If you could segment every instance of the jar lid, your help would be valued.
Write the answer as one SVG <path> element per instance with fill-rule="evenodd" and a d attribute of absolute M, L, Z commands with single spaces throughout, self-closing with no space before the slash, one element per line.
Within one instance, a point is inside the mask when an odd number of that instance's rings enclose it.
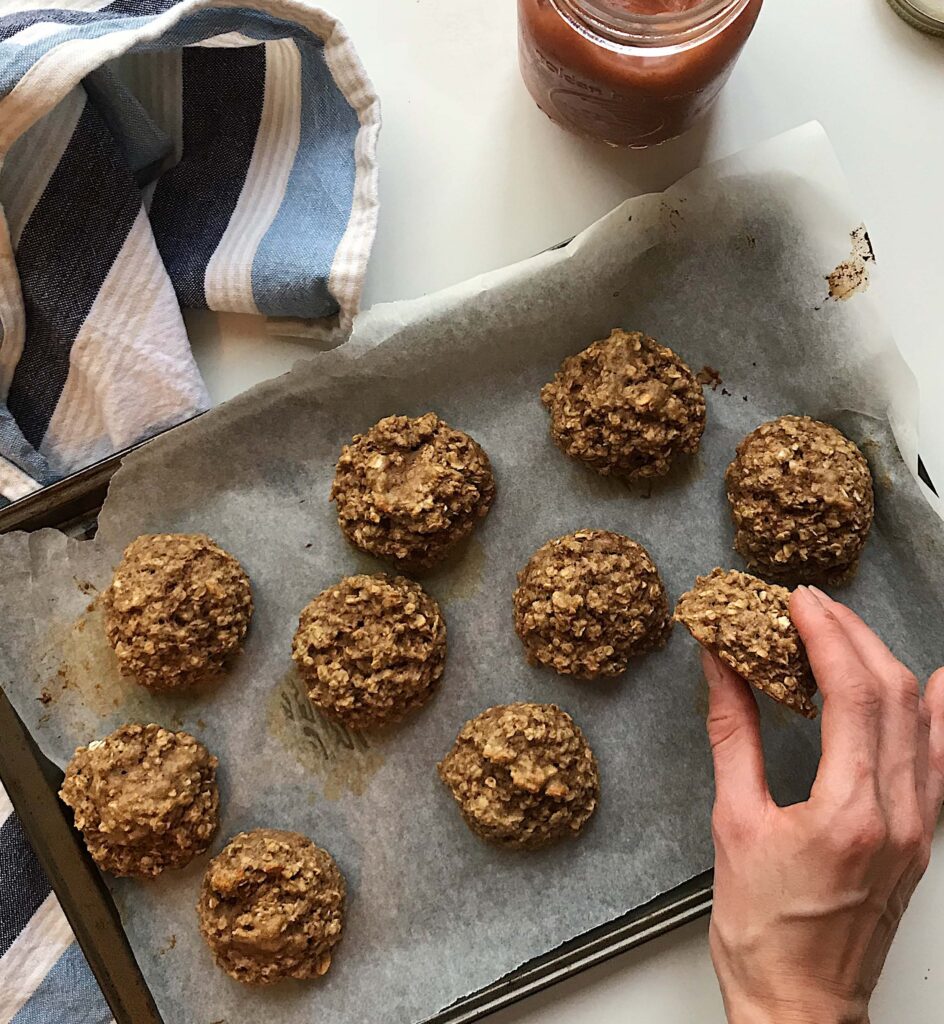
<path fill-rule="evenodd" d="M 944 36 L 944 0 L 888 0 L 891 7 L 905 20 L 915 28 L 934 35 Z"/>

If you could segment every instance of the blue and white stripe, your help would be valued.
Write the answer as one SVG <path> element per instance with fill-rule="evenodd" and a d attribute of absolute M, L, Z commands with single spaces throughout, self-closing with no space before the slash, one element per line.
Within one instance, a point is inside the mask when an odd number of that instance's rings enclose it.
<path fill-rule="evenodd" d="M 207 407 L 208 395 L 192 358 L 179 306 L 270 315 L 346 333 L 357 309 L 377 219 L 376 144 L 380 118 L 377 99 L 343 28 L 323 11 L 301 0 L 56 0 L 42 5 L 5 0 L 0 13 L 0 503 L 8 502 Z"/>
<path fill-rule="evenodd" d="M 0 785 L 0 1024 L 111 1024 L 112 1016 L 45 875 L 34 854 L 4 790 Z"/>

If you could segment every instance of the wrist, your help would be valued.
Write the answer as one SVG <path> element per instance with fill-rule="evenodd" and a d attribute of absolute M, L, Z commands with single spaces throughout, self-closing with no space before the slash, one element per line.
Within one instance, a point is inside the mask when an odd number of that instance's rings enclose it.
<path fill-rule="evenodd" d="M 723 994 L 728 1024 L 870 1024 L 867 1005 L 837 1000 L 828 997 L 818 998 L 798 993 L 797 998 L 781 999 L 753 999 L 743 996 L 732 995 L 726 990 Z"/>

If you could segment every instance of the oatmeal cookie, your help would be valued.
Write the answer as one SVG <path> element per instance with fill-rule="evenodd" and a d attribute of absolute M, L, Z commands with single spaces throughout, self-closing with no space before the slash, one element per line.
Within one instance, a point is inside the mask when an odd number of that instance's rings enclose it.
<path fill-rule="evenodd" d="M 106 634 L 117 655 L 120 670 L 152 690 L 169 690 L 189 686 L 221 672 L 232 655 L 239 650 L 248 628 L 253 609 L 250 582 L 238 560 L 215 544 L 208 536 L 200 534 L 141 535 L 126 548 L 111 583 L 103 595 Z"/>
<path fill-rule="evenodd" d="M 554 379 L 543 387 L 540 398 L 551 414 L 551 437 L 565 453 L 588 464 L 599 473 L 632 479 L 658 477 L 666 474 L 676 457 L 697 452 L 705 426 L 706 409 L 702 388 L 690 369 L 673 351 L 641 333 L 615 329 L 606 340 L 597 341 L 578 354 L 565 359 Z"/>
<path fill-rule="evenodd" d="M 708 575 L 697 578 L 694 588 L 679 599 L 674 617 L 685 626 L 699 643 L 711 651 L 757 689 L 808 718 L 817 717 L 817 709 L 812 700 L 817 688 L 803 643 L 789 616 L 790 592 L 783 587 L 769 584 L 746 573 L 716 568 Z"/>
<path fill-rule="evenodd" d="M 518 575 L 519 584 L 513 597 L 515 629 L 526 650 L 529 661 L 551 667 L 558 672 L 585 679 L 622 674 L 631 657 L 664 646 L 672 625 L 665 589 L 657 569 L 645 548 L 627 537 L 609 531 L 583 530 L 546 542 Z"/>
<path fill-rule="evenodd" d="M 739 443 L 736 456 L 726 471 L 726 488 L 736 531 L 734 546 L 750 567 L 771 578 L 794 582 L 838 584 L 854 576 L 874 517 L 873 484 L 868 464 L 856 445 L 834 427 L 807 417 L 785 416 L 759 426 Z"/>
<path fill-rule="evenodd" d="M 197 739 L 185 732 L 171 732 L 155 724 L 126 724 L 102 739 L 77 749 L 67 767 L 59 796 L 74 812 L 74 821 L 98 867 L 115 876 L 152 877 L 166 869 L 183 867 L 208 847 L 219 826 L 219 798 L 215 775 L 218 762 Z"/>
<path fill-rule="evenodd" d="M 479 837 L 504 846 L 531 849 L 580 834 L 596 808 L 601 793 L 597 763 L 583 733 L 569 715 L 553 704 L 518 703 L 489 708 L 463 726 L 451 751 L 438 766 L 439 776 L 451 791 L 469 828 Z"/>
<path fill-rule="evenodd" d="M 285 978 L 308 979 L 324 975 L 330 967 L 333 950 L 341 938 L 346 887 L 344 879 L 332 856 L 304 836 L 294 832 L 271 829 L 258 829 L 236 835 L 212 861 L 206 871 L 197 908 L 200 929 L 217 963 L 231 978 L 249 985 L 269 985 Z"/>
<path fill-rule="evenodd" d="M 495 497 L 495 483 L 489 459 L 483 449 L 468 435 L 447 425 L 432 412 L 415 419 L 389 415 L 344 447 L 338 462 L 330 497 L 337 505 L 339 527 L 352 544 L 369 554 L 410 568 L 428 568 L 442 560 L 487 514 Z"/>
<path fill-rule="evenodd" d="M 365 729 L 395 722 L 427 701 L 442 674 L 446 652 L 446 626 L 437 603 L 415 581 L 378 574 L 350 576 L 318 595 L 303 610 L 293 644 L 293 656 L 309 688 L 309 698 L 329 716 L 354 729 Z"/>

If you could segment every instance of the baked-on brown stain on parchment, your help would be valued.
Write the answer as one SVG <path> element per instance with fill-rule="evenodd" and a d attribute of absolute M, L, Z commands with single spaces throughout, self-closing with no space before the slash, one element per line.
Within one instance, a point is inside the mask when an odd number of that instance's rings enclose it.
<path fill-rule="evenodd" d="M 352 556 L 350 569 L 345 575 L 384 573 L 391 576 L 404 575 L 415 578 L 428 593 L 439 601 L 444 610 L 450 600 L 467 600 L 475 596 L 483 583 L 486 558 L 484 548 L 480 540 L 473 535 L 458 543 L 442 562 L 421 572 L 401 570 L 391 563 L 385 563 L 349 546 Z"/>
<path fill-rule="evenodd" d="M 882 447 L 876 440 L 866 437 L 859 442 L 859 446 L 866 458 L 874 481 L 887 493 L 893 490 L 894 484 L 886 468 L 881 466 L 883 451 Z"/>
<path fill-rule="evenodd" d="M 475 596 L 482 584 L 486 559 L 484 548 L 479 540 L 475 536 L 471 536 L 459 544 L 442 563 L 419 578 L 420 582 L 444 607 L 452 600 L 467 600 Z"/>
<path fill-rule="evenodd" d="M 695 375 L 699 384 L 710 387 L 712 391 L 716 391 L 723 382 L 721 375 L 718 370 L 707 364 Z"/>
<path fill-rule="evenodd" d="M 376 740 L 367 738 L 364 734 L 351 731 L 325 717 L 309 700 L 304 682 L 293 665 L 272 690 L 267 709 L 267 729 L 303 766 L 321 779 L 325 798 L 334 801 L 349 792 L 358 797 L 364 793 L 370 780 L 384 763 L 384 757 L 376 748 Z"/>
<path fill-rule="evenodd" d="M 60 631 L 58 636 L 50 636 L 50 650 L 58 650 L 60 661 L 56 674 L 49 687 L 54 699 L 58 690 L 76 690 L 81 696 L 82 703 L 101 716 L 109 715 L 134 697 L 134 681 L 121 676 L 114 653 L 105 635 L 104 614 L 97 599 L 88 606 L 85 613 Z"/>
<path fill-rule="evenodd" d="M 866 290 L 869 285 L 869 263 L 875 261 L 874 254 L 865 225 L 861 225 L 851 233 L 852 249 L 849 257 L 841 262 L 837 267 L 825 276 L 829 286 L 829 299 L 847 300 L 855 293 Z"/>

